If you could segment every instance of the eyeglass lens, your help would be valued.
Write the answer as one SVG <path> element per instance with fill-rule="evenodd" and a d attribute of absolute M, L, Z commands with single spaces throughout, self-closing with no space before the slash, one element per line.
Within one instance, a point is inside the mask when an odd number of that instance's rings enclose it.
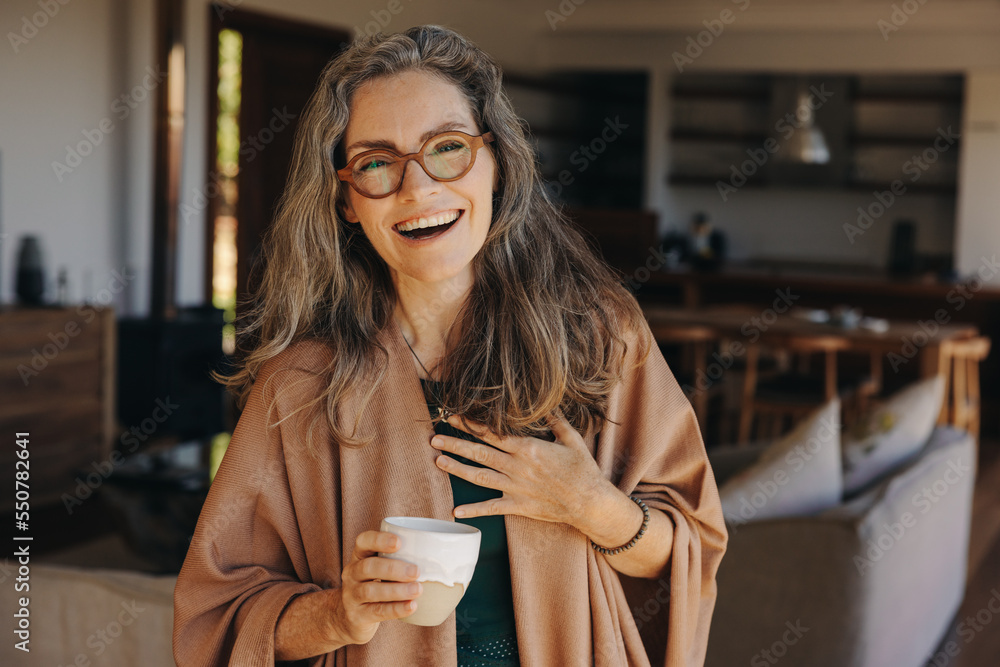
<path fill-rule="evenodd" d="M 423 151 L 423 160 L 429 174 L 435 179 L 451 179 L 463 175 L 468 169 L 472 160 L 472 145 L 460 135 L 447 135 L 432 139 Z M 402 178 L 406 163 L 397 156 L 389 152 L 375 152 L 354 164 L 353 179 L 357 187 L 368 194 L 381 195 L 393 191 L 399 184 Z"/>

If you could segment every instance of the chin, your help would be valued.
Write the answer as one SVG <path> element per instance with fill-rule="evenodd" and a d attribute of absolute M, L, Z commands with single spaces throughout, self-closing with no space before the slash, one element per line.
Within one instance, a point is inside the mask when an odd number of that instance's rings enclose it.
<path fill-rule="evenodd" d="M 437 266 L 433 271 L 419 271 L 421 270 L 406 273 L 412 279 L 427 283 L 434 283 L 450 281 L 455 279 L 465 272 L 472 270 L 471 261 L 461 266 L 449 267 Z"/>

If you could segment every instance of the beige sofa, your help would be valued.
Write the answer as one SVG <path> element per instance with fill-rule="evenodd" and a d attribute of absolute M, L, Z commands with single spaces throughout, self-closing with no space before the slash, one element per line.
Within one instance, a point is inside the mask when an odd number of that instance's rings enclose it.
<path fill-rule="evenodd" d="M 918 456 L 840 505 L 813 516 L 763 520 L 731 527 L 729 547 L 718 574 L 718 594 L 706 659 L 706 667 L 758 666 L 780 664 L 816 667 L 924 667 L 948 628 L 964 595 L 976 458 L 974 441 L 965 431 L 937 427 Z M 708 452 L 719 483 L 754 462 L 762 450 L 762 446 L 714 448 Z"/>
<path fill-rule="evenodd" d="M 131 571 L 88 568 L 32 562 L 30 566 L 30 602 L 29 607 L 30 652 L 23 652 L 15 647 L 13 614 L 17 595 L 10 580 L 4 583 L 5 614 L 2 629 L 5 639 L 0 645 L 0 665 L 32 667 L 80 666 L 105 667 L 174 667 L 171 645 L 175 575 L 154 575 Z M 16 572 L 17 565 L 9 559 L 6 567 Z"/>

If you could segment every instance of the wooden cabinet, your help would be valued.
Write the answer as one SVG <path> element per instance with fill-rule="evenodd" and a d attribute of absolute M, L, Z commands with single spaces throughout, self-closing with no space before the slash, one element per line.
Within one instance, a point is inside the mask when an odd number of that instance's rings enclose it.
<path fill-rule="evenodd" d="M 113 308 L 84 305 L 61 308 L 0 308 L 0 436 L 8 441 L 0 449 L 0 480 L 13 484 L 17 449 L 12 445 L 17 432 L 28 432 L 30 441 L 30 496 L 32 508 L 60 502 L 62 493 L 73 493 L 77 485 L 76 478 L 86 471 L 109 470 L 115 427 L 114 411 L 116 343 L 116 325 Z"/>

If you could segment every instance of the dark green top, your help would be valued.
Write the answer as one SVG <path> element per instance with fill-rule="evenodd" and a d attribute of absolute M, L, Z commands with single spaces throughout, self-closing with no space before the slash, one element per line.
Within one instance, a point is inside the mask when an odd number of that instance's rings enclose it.
<path fill-rule="evenodd" d="M 456 632 L 461 644 L 466 639 L 481 639 L 514 638 L 515 629 L 509 562 L 504 515 L 469 518 L 456 518 L 455 521 L 478 528 L 482 532 L 480 553 L 473 577 L 456 610 Z M 480 502 L 502 496 L 502 491 L 476 485 L 457 476 L 449 474 L 455 506 Z M 444 422 L 437 422 L 434 429 L 436 433 L 484 444 L 481 440 Z M 434 397 L 441 384 L 420 378 L 431 416 L 437 416 L 437 404 Z M 486 467 L 476 462 L 450 452 L 444 452 L 450 457 L 473 467 Z"/>

